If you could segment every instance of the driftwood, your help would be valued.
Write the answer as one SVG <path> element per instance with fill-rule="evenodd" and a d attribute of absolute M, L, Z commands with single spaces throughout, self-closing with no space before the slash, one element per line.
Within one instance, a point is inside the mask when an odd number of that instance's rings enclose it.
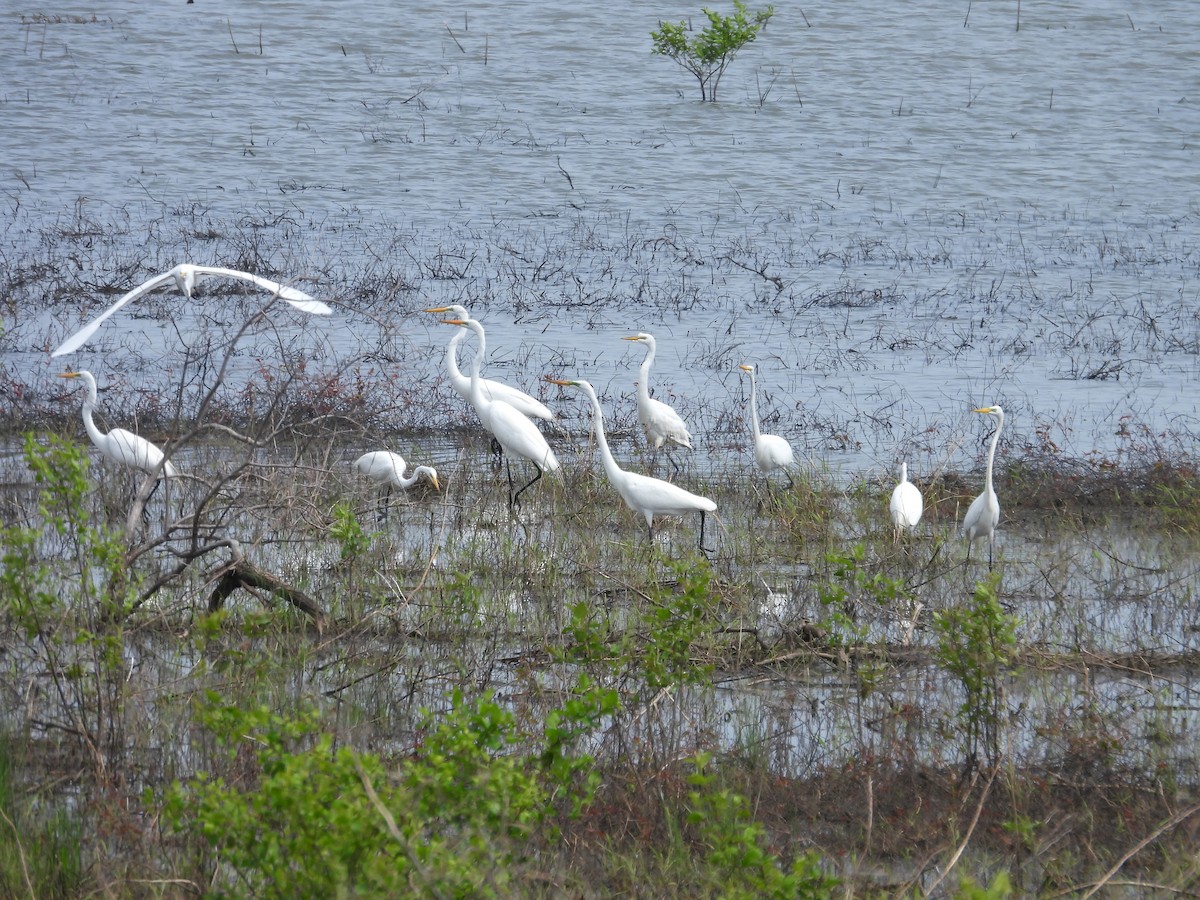
<path fill-rule="evenodd" d="M 324 631 L 325 616 L 313 599 L 303 592 L 290 586 L 271 574 L 259 570 L 245 560 L 237 547 L 234 558 L 225 568 L 217 580 L 208 601 L 208 611 L 212 613 L 220 609 L 228 596 L 238 589 L 244 589 L 265 602 L 269 599 L 264 594 L 281 597 L 312 618 L 320 633 Z"/>

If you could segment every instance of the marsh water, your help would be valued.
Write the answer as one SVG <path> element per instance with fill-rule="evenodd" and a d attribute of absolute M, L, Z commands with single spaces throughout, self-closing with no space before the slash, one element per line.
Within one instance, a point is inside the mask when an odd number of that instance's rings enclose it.
<path fill-rule="evenodd" d="M 649 49 L 655 23 L 699 13 L 681 4 L 438 3 L 407 10 L 349 1 L 305 5 L 200 1 L 193 3 L 60 3 L 52 13 L 7 12 L 0 33 L 1 254 L 7 267 L 53 262 L 40 294 L 3 307 L 3 367 L 11 398 L 51 395 L 60 363 L 45 352 L 136 282 L 184 260 L 231 265 L 247 245 L 266 274 L 289 277 L 337 308 L 328 322 L 278 314 L 276 323 L 317 366 L 355 360 L 412 398 L 393 423 L 433 429 L 463 421 L 463 408 L 440 381 L 446 331 L 420 309 L 452 302 L 470 306 L 489 325 L 490 370 L 551 399 L 571 430 L 583 431 L 583 407 L 538 382 L 543 373 L 590 378 L 603 394 L 615 428 L 630 430 L 640 350 L 619 338 L 645 329 L 660 340 L 653 385 L 687 416 L 704 462 L 728 468 L 747 459 L 740 362 L 758 363 L 764 414 L 814 464 L 851 476 L 885 477 L 902 457 L 915 475 L 981 469 L 986 429 L 970 408 L 998 402 L 1008 411 L 1008 442 L 1077 458 L 1112 458 L 1148 446 L 1194 453 L 1200 426 L 1200 72 L 1194 62 L 1200 27 L 1192 2 L 1011 4 L 780 4 L 767 30 L 727 71 L 717 104 L 701 103 L 693 78 Z M 1041 579 L 1082 600 L 1075 614 L 1035 620 L 1029 640 L 1063 648 L 1092 627 L 1115 653 L 1136 633 L 1172 654 L 1195 650 L 1194 559 L 1185 547 L 1152 548 L 1125 532 L 1092 540 L 1122 551 L 1079 578 L 1070 561 L 1088 550 L 1030 551 L 1013 544 L 1030 595 Z M 112 320 L 87 348 L 67 360 L 134 394 L 161 390 L 202 334 L 221 325 L 222 309 L 163 294 Z M 1191 729 L 1192 688 L 1115 682 L 1110 701 L 1169 716 L 1178 735 Z M 1134 581 L 1130 596 L 1179 595 L 1168 629 L 1143 600 L 1085 589 Z M 737 692 L 738 703 L 795 706 L 795 685 Z M 432 462 L 453 464 L 460 450 L 452 438 L 424 441 Z M 262 353 L 243 353 L 242 379 L 262 372 Z M 1105 690 L 1072 674 L 1066 694 Z M 772 591 L 804 573 L 787 568 L 770 576 Z M 844 688 L 813 683 L 802 689 L 825 699 Z"/>

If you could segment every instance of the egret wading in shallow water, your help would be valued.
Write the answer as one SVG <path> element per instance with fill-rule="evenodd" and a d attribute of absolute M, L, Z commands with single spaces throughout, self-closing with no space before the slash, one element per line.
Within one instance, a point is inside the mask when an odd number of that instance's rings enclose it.
<path fill-rule="evenodd" d="M 971 504 L 963 521 L 962 532 L 968 543 L 967 560 L 969 564 L 971 546 L 978 539 L 986 539 L 988 544 L 989 572 L 993 566 L 993 549 L 994 539 L 1000 516 L 1000 507 L 998 498 L 993 486 L 993 468 L 995 455 L 1004 419 L 1004 411 L 999 405 L 977 408 L 972 412 L 993 416 L 997 421 L 996 428 L 991 440 L 986 467 L 985 489 Z"/>
<path fill-rule="evenodd" d="M 116 463 L 154 475 L 158 478 L 179 476 L 179 472 L 169 460 L 165 460 L 165 453 L 151 442 L 127 430 L 115 428 L 106 433 L 100 431 L 94 421 L 93 412 L 98 404 L 98 393 L 96 380 L 88 370 L 64 373 L 58 376 L 65 379 L 83 379 L 87 392 L 82 405 L 82 416 L 88 436 L 104 457 Z"/>
<path fill-rule="evenodd" d="M 591 402 L 593 413 L 594 433 L 607 477 L 630 508 L 645 517 L 651 542 L 653 542 L 653 520 L 656 515 L 684 515 L 697 511 L 700 516 L 699 548 L 706 552 L 703 539 L 706 513 L 716 511 L 715 502 L 663 480 L 623 470 L 618 465 L 609 448 L 604 429 L 602 407 L 591 384 L 583 380 L 564 380 L 545 376 L 549 383 L 580 389 Z"/>
<path fill-rule="evenodd" d="M 499 381 L 480 377 L 482 392 L 487 399 L 504 401 L 521 413 L 532 418 L 552 420 L 555 415 L 545 404 L 523 391 Z M 467 336 L 467 331 L 461 330 L 454 334 L 447 347 L 446 369 L 452 388 L 464 399 L 471 403 L 471 378 L 461 372 L 457 359 L 457 349 Z M 486 360 L 487 347 L 485 334 L 482 324 L 472 318 L 461 304 L 425 309 L 427 313 L 448 314 L 455 319 L 463 321 L 476 321 L 479 344 L 477 352 L 481 369 Z"/>
<path fill-rule="evenodd" d="M 789 488 L 794 486 L 789 467 L 794 465 L 795 459 L 793 449 L 785 439 L 776 435 L 761 433 L 756 398 L 755 366 L 743 364 L 738 367 L 749 374 L 751 386 L 750 402 L 752 431 L 754 440 L 755 456 L 756 463 L 762 472 L 767 475 L 776 470 L 782 470 L 788 479 Z"/>
<path fill-rule="evenodd" d="M 914 529 L 921 519 L 923 511 L 923 498 L 918 488 L 907 479 L 907 462 L 900 462 L 900 480 L 892 492 L 889 509 L 894 529 L 894 536 L 897 541 L 902 531 Z"/>
<path fill-rule="evenodd" d="M 545 438 L 530 419 L 502 400 L 492 400 L 484 395 L 480 377 L 481 353 L 476 353 L 472 363 L 469 400 L 475 407 L 481 422 L 501 446 L 507 457 L 516 456 L 522 457 L 533 463 L 537 470 L 534 477 L 514 493 L 510 467 L 507 472 L 509 485 L 509 505 L 512 509 L 518 505 L 520 495 L 542 477 L 543 473 L 551 473 L 559 469 L 559 462 Z M 470 328 L 482 342 L 483 328 L 475 319 L 443 319 L 443 324 Z"/>
<path fill-rule="evenodd" d="M 317 315 L 329 315 L 332 311 L 326 304 L 315 299 L 305 292 L 253 274 L 233 269 L 184 263 L 141 284 L 124 295 L 100 315 L 68 338 L 50 354 L 53 358 L 73 352 L 86 343 L 104 322 L 127 304 L 146 294 L 172 282 L 190 300 L 194 299 L 199 281 L 202 277 L 226 277 L 247 281 L 283 300 L 302 312 Z"/>
<path fill-rule="evenodd" d="M 645 343 L 648 350 L 640 367 L 640 377 L 638 383 L 637 401 L 638 415 L 652 449 L 656 452 L 666 444 L 693 449 L 692 438 L 682 418 L 668 405 L 651 397 L 649 391 L 650 370 L 656 354 L 656 342 L 652 335 L 642 332 L 622 340 Z M 667 447 L 667 455 L 677 473 L 679 467 Z"/>
<path fill-rule="evenodd" d="M 356 470 L 375 484 L 383 488 L 380 498 L 378 513 L 381 519 L 386 519 L 390 506 L 390 500 L 393 489 L 407 490 L 413 487 L 424 476 L 435 488 L 441 490 L 435 468 L 427 466 L 417 466 L 409 476 L 404 475 L 407 464 L 403 457 L 391 451 L 373 451 L 364 454 L 356 459 L 353 464 Z"/>

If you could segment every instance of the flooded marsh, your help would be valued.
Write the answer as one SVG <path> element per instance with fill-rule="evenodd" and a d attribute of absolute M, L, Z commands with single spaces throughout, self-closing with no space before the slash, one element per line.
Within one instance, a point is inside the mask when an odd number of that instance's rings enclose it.
<path fill-rule="evenodd" d="M 1193 194 L 1200 120 L 1189 79 L 1200 30 L 1190 5 L 1170 0 L 1133 11 L 1115 4 L 784 7 L 723 78 L 720 103 L 698 103 L 673 64 L 648 52 L 651 28 L 699 11 L 665 4 L 433 6 L 391 19 L 353 0 L 312 9 L 206 2 L 15 13 L 0 32 L 0 157 L 0 512 L 3 518 L 0 786 L 0 894 L 140 896 L 956 896 L 989 885 L 993 895 L 1169 896 L 1196 891 L 1200 484 L 1200 210 Z M 487 376 L 522 387 L 556 414 L 538 426 L 563 465 L 510 504 L 509 474 L 445 372 L 450 329 L 425 310 L 457 304 L 487 326 Z M 656 517 L 653 538 L 605 477 L 585 400 L 545 377 L 595 384 L 616 462 L 712 499 L 702 549 L 697 515 Z M 327 319 L 298 314 L 244 282 L 209 279 L 191 299 L 167 287 L 131 302 L 69 357 L 49 353 L 133 287 L 183 262 L 226 267 L 283 283 L 333 307 Z M 100 428 L 125 428 L 163 447 L 182 474 L 157 485 L 103 459 L 87 439 L 67 367 L 96 374 Z M 637 416 L 643 331 L 657 338 L 649 389 L 684 418 L 695 450 L 651 451 Z M 994 422 L 970 411 L 994 404 L 1006 411 L 994 472 L 1001 513 L 994 546 L 967 547 L 958 529 L 983 483 Z M 378 449 L 436 468 L 439 482 L 382 497 L 352 462 Z M 745 365 L 754 365 L 761 430 L 788 440 L 798 460 L 788 475 L 756 469 Z M 923 517 L 897 536 L 887 508 L 901 462 L 923 496 Z M 525 460 L 509 460 L 517 488 L 534 475 Z"/>

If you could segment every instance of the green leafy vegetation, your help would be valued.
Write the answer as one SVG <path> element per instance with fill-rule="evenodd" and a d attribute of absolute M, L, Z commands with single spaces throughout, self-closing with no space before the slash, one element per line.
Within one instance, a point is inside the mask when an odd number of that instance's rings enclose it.
<path fill-rule="evenodd" d="M 709 26 L 694 34 L 686 20 L 675 23 L 660 20 L 658 29 L 652 31 L 653 52 L 672 59 L 698 80 L 702 101 L 715 102 L 722 76 L 740 50 L 757 38 L 774 14 L 773 5 L 751 13 L 741 0 L 733 0 L 735 13 L 726 16 L 707 8 L 702 9 Z"/>

